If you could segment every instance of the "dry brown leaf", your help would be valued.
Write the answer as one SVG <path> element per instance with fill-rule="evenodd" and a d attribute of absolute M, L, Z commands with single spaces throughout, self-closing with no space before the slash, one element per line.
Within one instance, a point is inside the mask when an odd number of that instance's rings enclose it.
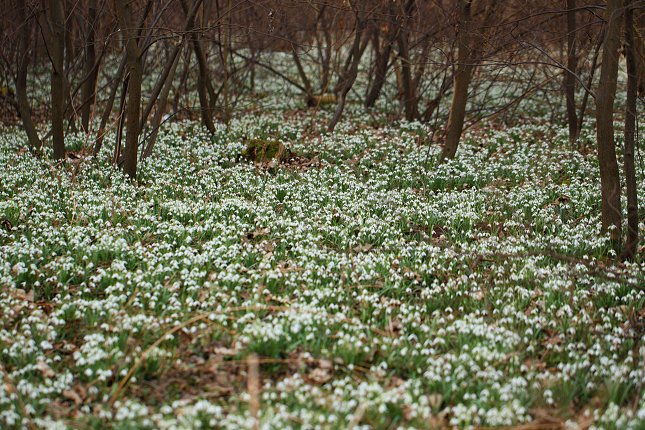
<path fill-rule="evenodd" d="M 363 245 L 360 244 L 353 248 L 354 252 L 358 253 L 361 252 L 366 252 L 372 249 L 373 245 L 368 243 Z"/>
<path fill-rule="evenodd" d="M 64 389 L 62 393 L 64 397 L 68 399 L 73 401 L 76 406 L 80 406 L 84 403 L 81 397 L 75 390 L 71 389 Z"/>
<path fill-rule="evenodd" d="M 309 376 L 310 376 L 310 379 L 319 384 L 323 384 L 330 380 L 332 376 L 331 374 L 331 370 L 329 369 L 315 368 L 317 369 L 313 369 Z"/>
<path fill-rule="evenodd" d="M 436 409 L 440 407 L 442 402 L 443 398 L 442 394 L 438 393 L 433 393 L 428 396 L 429 403 L 432 408 Z"/>
<path fill-rule="evenodd" d="M 238 350 L 234 349 L 231 349 L 223 347 L 215 347 L 213 351 L 216 355 L 234 356 L 238 354 Z"/>
<path fill-rule="evenodd" d="M 404 275 L 412 280 L 413 278 L 420 282 L 422 279 L 420 275 L 411 269 L 407 267 L 404 267 L 403 270 Z"/>
<path fill-rule="evenodd" d="M 391 389 L 402 385 L 406 382 L 404 380 L 396 376 L 392 376 L 392 378 L 391 378 L 386 386 L 386 389 Z"/>
<path fill-rule="evenodd" d="M 42 376 L 46 378 L 53 378 L 57 375 L 56 374 L 44 361 L 38 361 L 36 365 L 37 369 L 41 372 Z"/>
<path fill-rule="evenodd" d="M 416 410 L 409 406 L 405 406 L 402 411 L 403 411 L 403 415 L 405 419 L 405 420 L 410 421 L 415 418 L 416 414 L 414 414 L 412 413 Z"/>
<path fill-rule="evenodd" d="M 255 238 L 259 236 L 265 235 L 269 233 L 269 230 L 265 228 L 258 227 L 252 234 L 252 237 Z"/>
<path fill-rule="evenodd" d="M 68 415 L 71 408 L 69 404 L 65 402 L 63 402 L 60 398 L 56 398 L 56 399 L 47 405 L 46 409 L 47 413 L 55 419 L 60 419 L 63 417 Z"/>
<path fill-rule="evenodd" d="M 326 359 L 322 359 L 320 360 L 319 361 L 319 367 L 322 369 L 331 369 L 333 368 L 333 364 L 330 360 Z"/>
<path fill-rule="evenodd" d="M 485 298 L 485 294 L 483 291 L 479 290 L 479 291 L 472 292 L 470 295 L 470 297 L 477 301 Z"/>

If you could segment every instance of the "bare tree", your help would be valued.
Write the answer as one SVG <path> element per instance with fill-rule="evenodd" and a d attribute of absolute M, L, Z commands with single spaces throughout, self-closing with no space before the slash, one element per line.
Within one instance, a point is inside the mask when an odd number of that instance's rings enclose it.
<path fill-rule="evenodd" d="M 447 132 L 443 150 L 441 156 L 441 160 L 451 159 L 455 156 L 462 131 L 465 115 L 466 105 L 468 97 L 468 91 L 472 70 L 472 64 L 469 63 L 471 55 L 470 40 L 470 32 L 472 17 L 472 0 L 459 0 L 460 16 L 458 34 L 458 62 L 454 77 L 454 90 L 449 119 L 446 128 Z"/>
<path fill-rule="evenodd" d="M 95 98 L 95 93 L 98 77 L 99 68 L 96 62 L 96 31 L 99 21 L 97 11 L 96 0 L 89 0 L 87 5 L 88 9 L 87 22 L 88 35 L 85 45 L 85 68 L 87 77 L 82 89 L 82 93 L 83 105 L 81 109 L 81 123 L 84 131 L 89 133 L 89 127 L 90 117 Z"/>
<path fill-rule="evenodd" d="M 27 19 L 26 1 L 22 0 L 17 0 L 18 17 L 20 24 L 20 44 L 17 61 L 18 67 L 18 72 L 15 79 L 15 83 L 19 107 L 23 125 L 28 137 L 30 145 L 35 151 L 40 151 L 41 147 L 41 142 L 31 116 L 31 109 L 27 95 L 26 82 L 29 61 L 30 35 L 31 20 Z"/>
<path fill-rule="evenodd" d="M 391 51 L 394 41 L 398 38 L 399 28 L 393 18 L 396 16 L 395 9 L 395 1 L 389 0 L 388 5 L 385 26 L 385 32 L 382 38 L 383 39 L 382 48 L 379 49 L 380 29 L 377 29 L 374 36 L 376 40 L 375 45 L 376 57 L 375 62 L 372 68 L 375 76 L 365 101 L 365 107 L 369 108 L 373 107 L 379 96 L 386 79 L 388 70 L 391 65 L 390 58 Z"/>
<path fill-rule="evenodd" d="M 342 88 L 340 89 L 339 100 L 336 110 L 327 128 L 328 133 L 332 132 L 340 120 L 345 106 L 347 95 L 355 82 L 358 72 L 358 68 L 362 54 L 361 47 L 361 39 L 363 34 L 367 0 L 363 0 L 359 7 L 353 10 L 356 18 L 355 29 L 355 36 L 351 52 L 352 60 L 351 65 L 342 78 L 343 80 Z"/>
<path fill-rule="evenodd" d="M 124 172 L 129 175 L 132 179 L 136 178 L 138 148 L 139 126 L 139 119 L 141 99 L 142 67 L 141 50 L 137 41 L 137 31 L 133 24 L 129 3 L 124 0 L 116 0 L 118 17 L 126 40 L 126 49 L 128 61 L 128 97 L 127 120 L 126 143 L 123 168 Z"/>
<path fill-rule="evenodd" d="M 625 0 L 625 53 L 627 65 L 627 93 L 624 138 L 624 171 L 626 183 L 627 199 L 627 217 L 628 223 L 627 240 L 621 257 L 631 259 L 635 258 L 638 242 L 638 214 L 637 187 L 634 160 L 634 144 L 636 117 L 636 103 L 638 87 L 637 62 L 635 45 L 636 41 L 634 28 L 633 9 L 633 0 Z"/>
<path fill-rule="evenodd" d="M 575 102 L 575 90 L 577 62 L 576 43 L 576 32 L 577 28 L 576 21 L 576 0 L 567 0 L 567 11 L 566 15 L 567 25 L 567 67 L 568 71 L 565 71 L 565 76 L 564 81 L 569 130 L 569 140 L 572 144 L 577 140 L 579 133 Z"/>
<path fill-rule="evenodd" d="M 622 0 L 607 0 L 605 16 L 607 30 L 603 46 L 601 71 L 600 80 L 596 96 L 596 110 L 598 153 L 601 181 L 602 232 L 610 231 L 610 238 L 618 244 L 621 240 L 621 209 L 620 180 L 614 140 L 613 120 L 614 104 L 617 82 L 619 52 L 621 43 L 620 38 L 620 31 L 622 16 Z"/>
<path fill-rule="evenodd" d="M 52 134 L 54 154 L 54 159 L 59 160 L 65 158 L 64 127 L 64 112 L 63 108 L 64 96 L 64 71 L 63 67 L 65 43 L 65 24 L 61 8 L 60 0 L 49 0 L 49 16 L 52 28 L 52 42 L 49 55 L 52 63 L 51 76 L 51 97 L 52 119 Z"/>

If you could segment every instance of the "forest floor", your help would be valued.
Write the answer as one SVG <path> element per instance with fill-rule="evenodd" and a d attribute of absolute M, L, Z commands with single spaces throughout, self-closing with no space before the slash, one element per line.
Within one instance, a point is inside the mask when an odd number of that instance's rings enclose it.
<path fill-rule="evenodd" d="M 423 123 L 389 122 L 385 116 L 353 114 L 331 134 L 321 134 L 309 111 L 276 109 L 252 111 L 210 136 L 195 122 L 166 123 L 151 158 L 141 164 L 136 183 L 111 166 L 110 138 L 97 159 L 87 156 L 85 135 L 70 136 L 68 161 L 55 166 L 48 153 L 38 159 L 25 149 L 25 137 L 16 129 L 0 130 L 0 263 L 0 428 L 178 429 L 387 429 L 514 426 L 526 429 L 645 429 L 644 357 L 645 353 L 645 281 L 642 246 L 636 263 L 618 262 L 607 238 L 600 235 L 600 185 L 593 129 L 583 130 L 581 152 L 569 147 L 565 129 L 537 120 L 509 128 L 485 122 L 465 133 L 456 160 L 442 165 L 437 162 L 441 149 Z M 282 163 L 252 163 L 239 158 L 250 138 L 280 140 L 299 156 Z M 645 196 L 643 170 L 638 165 L 639 197 Z"/>

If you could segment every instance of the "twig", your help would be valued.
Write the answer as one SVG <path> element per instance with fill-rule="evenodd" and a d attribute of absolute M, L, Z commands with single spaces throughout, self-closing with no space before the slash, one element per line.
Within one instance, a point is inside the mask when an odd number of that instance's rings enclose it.
<path fill-rule="evenodd" d="M 249 408 L 253 422 L 252 429 L 257 430 L 259 427 L 260 392 L 258 356 L 254 353 L 252 353 L 248 356 L 247 383 L 247 391 L 250 396 L 249 403 Z"/>

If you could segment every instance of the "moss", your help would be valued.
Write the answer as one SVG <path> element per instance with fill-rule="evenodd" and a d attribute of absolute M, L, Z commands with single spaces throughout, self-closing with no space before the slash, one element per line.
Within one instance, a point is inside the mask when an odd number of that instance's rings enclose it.
<path fill-rule="evenodd" d="M 260 163 L 264 163 L 272 161 L 274 159 L 281 161 L 286 158 L 286 151 L 284 145 L 278 141 L 267 141 L 260 139 L 253 139 L 249 141 L 246 149 L 242 154 L 243 157 L 248 160 Z"/>

